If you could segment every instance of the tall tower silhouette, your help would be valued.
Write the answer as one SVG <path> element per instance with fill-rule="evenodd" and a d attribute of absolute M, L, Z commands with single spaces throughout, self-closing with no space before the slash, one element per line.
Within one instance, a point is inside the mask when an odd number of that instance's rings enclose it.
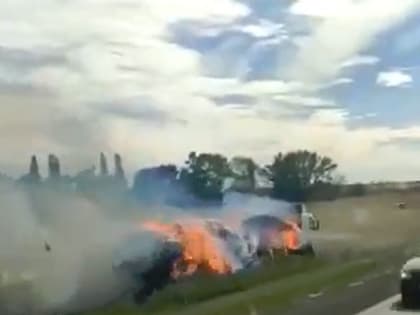
<path fill-rule="evenodd" d="M 101 153 L 100 156 L 100 175 L 103 176 L 107 176 L 109 173 L 107 163 L 106 157 L 105 157 L 104 153 Z"/>
<path fill-rule="evenodd" d="M 33 181 L 40 181 L 41 177 L 39 172 L 39 168 L 36 156 L 34 154 L 31 158 L 30 166 L 29 171 L 29 176 L 32 182 Z"/>

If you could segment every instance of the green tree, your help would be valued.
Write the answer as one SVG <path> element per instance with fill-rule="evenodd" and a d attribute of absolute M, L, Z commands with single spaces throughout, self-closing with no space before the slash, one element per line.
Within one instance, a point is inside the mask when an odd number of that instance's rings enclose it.
<path fill-rule="evenodd" d="M 333 176 L 337 166 L 331 158 L 319 155 L 318 153 L 305 150 L 290 152 L 284 155 L 280 153 L 275 157 L 273 163 L 267 167 L 270 178 L 273 183 L 273 189 L 272 193 L 273 197 L 293 201 L 303 201 L 307 199 L 308 193 L 313 191 L 315 187 L 325 186 L 325 184 L 332 184 L 334 178 Z"/>
<path fill-rule="evenodd" d="M 231 172 L 227 158 L 219 154 L 202 153 L 198 155 L 194 152 L 190 152 L 186 165 L 180 172 L 180 179 L 187 189 L 189 191 L 197 197 L 204 200 L 223 200 L 223 194 L 225 179 L 231 175 Z"/>

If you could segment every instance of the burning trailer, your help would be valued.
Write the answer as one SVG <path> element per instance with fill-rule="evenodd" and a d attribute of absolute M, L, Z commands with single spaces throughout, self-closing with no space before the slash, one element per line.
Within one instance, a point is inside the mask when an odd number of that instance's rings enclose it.
<path fill-rule="evenodd" d="M 309 255 L 313 256 L 315 253 L 311 242 L 305 239 L 302 229 L 294 222 L 290 220 L 284 220 L 272 215 L 259 215 L 248 218 L 243 222 L 241 228 L 245 237 L 254 249 L 258 257 L 260 257 L 267 253 L 273 256 L 276 251 L 282 252 L 286 255 L 292 254 L 295 255 Z"/>
<path fill-rule="evenodd" d="M 178 224 L 163 224 L 155 222 L 147 222 L 143 224 L 144 228 L 148 229 L 179 243 L 182 249 L 182 256 L 174 266 L 174 278 L 177 278 L 191 275 L 197 271 L 202 271 L 217 274 L 229 274 L 250 264 L 251 257 L 251 253 L 247 252 L 247 247 L 245 241 L 239 235 L 219 221 L 213 220 L 195 220 Z"/>
<path fill-rule="evenodd" d="M 140 304 L 156 291 L 162 289 L 168 284 L 197 273 L 204 273 L 218 275 L 228 275 L 244 269 L 250 268 L 258 265 L 262 256 L 267 253 L 273 255 L 276 251 L 286 255 L 314 255 L 314 251 L 311 243 L 305 240 L 302 231 L 297 224 L 292 221 L 283 220 L 275 216 L 265 215 L 256 215 L 243 221 L 240 234 L 217 220 L 197 220 L 171 224 L 154 221 L 148 221 L 141 224 L 139 234 L 128 240 L 121 248 L 121 254 L 114 264 L 115 270 L 133 280 L 134 280 L 135 300 Z"/>
<path fill-rule="evenodd" d="M 188 222 L 181 224 L 166 224 L 154 221 L 144 222 L 141 226 L 141 232 L 126 241 L 121 247 L 114 263 L 114 270 L 126 277 L 133 280 L 133 288 L 136 302 L 141 303 L 156 291 L 161 289 L 168 284 L 197 273 L 204 273 L 218 275 L 228 275 L 242 269 L 254 266 L 258 263 L 257 259 L 248 249 L 248 245 L 243 238 L 217 220 L 204 220 L 199 222 Z"/>
<path fill-rule="evenodd" d="M 257 263 L 260 262 L 256 259 L 255 252 L 252 247 L 250 243 L 241 235 L 225 225 L 221 222 L 213 219 L 209 219 L 205 221 L 205 225 L 208 231 L 222 243 L 221 245 L 225 248 L 224 251 L 226 254 L 231 255 L 230 259 L 236 267 L 234 270 L 242 269 L 252 267 L 259 264 Z"/>

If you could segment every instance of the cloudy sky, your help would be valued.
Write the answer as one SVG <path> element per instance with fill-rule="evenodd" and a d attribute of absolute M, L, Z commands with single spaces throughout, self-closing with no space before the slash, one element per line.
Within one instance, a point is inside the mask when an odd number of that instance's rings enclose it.
<path fill-rule="evenodd" d="M 167 161 L 182 162 L 190 150 L 220 152 L 230 156 L 238 154 L 252 156 L 260 163 L 268 163 L 276 152 L 302 148 L 317 150 L 332 157 L 339 163 L 341 172 L 350 180 L 403 180 L 420 178 L 420 8 L 420 0 L 77 0 L 0 1 L 0 170 L 15 177 L 25 171 L 31 154 L 37 154 L 44 169 L 47 152 L 53 152 L 60 156 L 65 171 L 71 173 L 96 163 L 100 151 L 121 153 L 129 173 L 144 166 Z"/>

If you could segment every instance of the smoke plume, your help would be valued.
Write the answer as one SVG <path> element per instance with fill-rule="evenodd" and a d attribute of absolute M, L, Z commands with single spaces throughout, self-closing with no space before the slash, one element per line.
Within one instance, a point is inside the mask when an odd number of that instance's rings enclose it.
<path fill-rule="evenodd" d="M 273 201 L 267 198 L 252 197 L 247 195 L 227 193 L 225 203 L 217 209 L 213 207 L 187 210 L 160 204 L 144 206 L 132 203 L 129 198 L 114 198 L 106 185 L 100 199 L 88 198 L 73 189 L 71 185 L 59 185 L 61 181 L 38 184 L 29 181 L 25 184 L 10 182 L 0 182 L 0 275 L 0 287 L 7 288 L 13 286 L 28 286 L 30 290 L 20 291 L 14 296 L 0 296 L 0 313 L 12 314 L 11 307 L 16 308 L 16 314 L 26 314 L 30 311 L 24 308 L 28 305 L 42 311 L 69 311 L 80 310 L 104 304 L 120 296 L 132 288 L 133 283 L 112 268 L 118 251 L 123 249 L 121 245 L 133 236 L 137 236 L 132 252 L 121 253 L 133 257 L 149 257 L 155 246 L 153 239 L 139 235 L 139 222 L 151 218 L 172 222 L 181 221 L 187 218 L 217 218 L 234 228 L 245 218 L 253 215 L 265 213 L 284 215 L 289 211 L 290 206 L 286 203 Z M 56 162 L 56 158 L 50 158 L 50 162 Z M 110 202 L 115 199 L 119 199 L 118 203 Z M 99 184 L 95 189 L 102 189 Z M 103 175 L 105 167 L 101 167 Z"/>
<path fill-rule="evenodd" d="M 0 213 L 0 258 L 1 286 L 6 289 L 6 297 L 0 297 L 0 309 L 3 313 L 9 310 L 1 310 L 2 307 L 16 308 L 20 315 L 28 311 L 21 308 L 28 303 L 33 307 L 43 310 L 63 309 L 78 309 L 101 304 L 117 296 L 127 288 L 128 284 L 112 271 L 112 257 L 116 247 L 133 228 L 128 214 L 122 215 L 124 209 L 118 209 L 121 214 L 111 217 L 97 204 L 71 192 L 64 193 L 47 188 L 38 189 L 32 188 L 29 191 L 13 184 L 0 184 L 0 204 L 2 205 Z M 20 290 L 16 297 L 7 296 L 8 287 L 24 285 L 31 285 L 31 290 Z M 7 302 L 4 306 L 2 299 Z"/>

